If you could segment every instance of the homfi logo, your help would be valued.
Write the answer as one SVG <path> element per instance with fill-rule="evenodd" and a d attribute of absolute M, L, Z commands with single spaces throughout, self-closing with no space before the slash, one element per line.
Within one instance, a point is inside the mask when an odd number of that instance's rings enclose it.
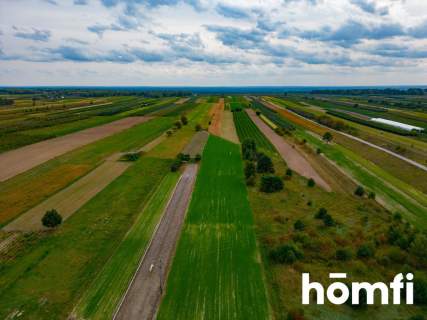
<path fill-rule="evenodd" d="M 315 282 L 310 282 L 310 273 L 302 273 L 302 304 L 306 305 L 310 304 L 310 294 L 315 292 L 316 296 L 315 303 L 322 306 L 325 302 L 325 294 L 330 303 L 337 305 L 341 305 L 345 303 L 349 300 L 351 293 L 351 303 L 354 305 L 362 304 L 359 298 L 362 290 L 366 290 L 366 304 L 370 305 L 374 304 L 374 296 L 377 291 L 380 295 L 380 300 L 381 304 L 385 305 L 389 304 L 391 299 L 391 304 L 397 305 L 401 304 L 401 297 L 403 293 L 405 297 L 405 304 L 413 305 L 413 274 L 409 273 L 405 276 L 401 273 L 397 274 L 389 284 L 378 282 L 372 284 L 365 282 L 351 282 L 350 284 L 339 281 L 330 284 L 326 291 L 322 284 Z M 347 279 L 347 273 L 329 273 L 329 279 Z"/>

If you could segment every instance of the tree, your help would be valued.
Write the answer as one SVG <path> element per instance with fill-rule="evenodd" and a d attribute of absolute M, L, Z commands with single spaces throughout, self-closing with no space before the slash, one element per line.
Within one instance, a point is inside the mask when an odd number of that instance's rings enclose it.
<path fill-rule="evenodd" d="M 307 186 L 310 187 L 314 187 L 315 186 L 315 182 L 314 179 L 310 178 L 307 183 Z"/>
<path fill-rule="evenodd" d="M 283 189 L 284 186 L 282 181 L 279 176 L 269 175 L 267 176 L 263 176 L 261 179 L 261 184 L 260 191 L 264 192 L 269 193 L 275 192 Z"/>
<path fill-rule="evenodd" d="M 354 193 L 356 195 L 360 197 L 363 197 L 365 193 L 365 191 L 363 187 L 359 185 L 356 189 Z"/>
<path fill-rule="evenodd" d="M 328 212 L 327 213 L 327 209 L 326 209 L 322 207 L 322 209 L 321 207 L 315 215 L 316 220 L 317 219 L 321 219 L 323 220 L 325 216 L 326 216 Z"/>
<path fill-rule="evenodd" d="M 202 129 L 201 125 L 200 124 L 196 124 L 195 129 L 195 131 L 201 131 Z"/>
<path fill-rule="evenodd" d="M 427 305 L 427 280 L 423 278 L 417 277 L 414 280 L 414 303 L 417 305 Z"/>
<path fill-rule="evenodd" d="M 291 176 L 292 178 L 293 172 L 292 170 L 288 168 L 286 171 L 286 178 L 287 176 L 290 180 Z"/>
<path fill-rule="evenodd" d="M 246 161 L 244 172 L 246 179 L 251 178 L 249 177 L 255 176 L 256 171 L 255 166 L 253 162 L 248 161 L 247 163 Z"/>
<path fill-rule="evenodd" d="M 297 231 L 301 231 L 305 229 L 305 225 L 303 221 L 299 219 L 300 220 L 297 220 L 294 224 L 294 229 Z"/>
<path fill-rule="evenodd" d="M 328 144 L 331 140 L 332 142 L 333 137 L 331 133 L 330 132 L 326 132 L 323 136 L 323 140 L 327 142 Z"/>
<path fill-rule="evenodd" d="M 166 133 L 166 134 L 169 138 L 172 134 L 172 131 L 170 130 L 169 129 Z"/>
<path fill-rule="evenodd" d="M 273 262 L 278 263 L 282 263 L 291 264 L 295 262 L 296 260 L 304 258 L 303 257 L 303 253 L 297 248 L 292 244 L 285 244 L 275 249 L 270 252 L 270 258 Z"/>
<path fill-rule="evenodd" d="M 183 125 L 187 125 L 188 124 L 188 120 L 186 116 L 184 115 L 181 116 L 181 121 Z"/>
<path fill-rule="evenodd" d="M 369 192 L 368 197 L 370 199 L 371 199 L 375 200 L 376 196 L 375 192 L 371 192 L 373 191 Z"/>
<path fill-rule="evenodd" d="M 243 159 L 248 160 L 256 160 L 256 154 L 257 156 L 256 148 L 256 144 L 254 140 L 252 139 L 245 139 L 242 144 L 242 153 Z"/>
<path fill-rule="evenodd" d="M 50 228 L 54 228 L 62 223 L 62 216 L 54 209 L 46 211 L 46 212 L 42 219 L 42 222 L 43 226 Z"/>
<path fill-rule="evenodd" d="M 322 220 L 323 220 L 325 226 L 327 227 L 331 227 L 335 225 L 336 223 L 332 216 L 330 214 L 326 214 Z"/>
<path fill-rule="evenodd" d="M 374 250 L 371 245 L 364 244 L 360 246 L 357 251 L 357 256 L 360 258 L 366 258 L 373 257 L 374 255 Z"/>
<path fill-rule="evenodd" d="M 257 172 L 260 173 L 274 173 L 274 167 L 271 158 L 270 158 L 266 155 L 262 153 L 261 152 L 258 156 L 257 163 Z"/>
<path fill-rule="evenodd" d="M 341 248 L 336 250 L 336 256 L 337 260 L 343 261 L 347 261 L 351 259 L 352 258 L 352 254 L 350 250 L 350 249 L 345 248 Z"/>
<path fill-rule="evenodd" d="M 199 162 L 201 159 L 202 158 L 200 154 L 196 154 L 194 160 L 197 162 Z"/>
<path fill-rule="evenodd" d="M 181 121 L 176 121 L 174 124 L 177 129 L 180 129 L 182 126 Z"/>

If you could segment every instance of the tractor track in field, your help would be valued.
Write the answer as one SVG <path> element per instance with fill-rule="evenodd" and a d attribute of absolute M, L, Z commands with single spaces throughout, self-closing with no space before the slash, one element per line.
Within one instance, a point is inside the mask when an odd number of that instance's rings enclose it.
<path fill-rule="evenodd" d="M 185 169 L 177 184 L 169 201 L 166 207 L 162 218 L 155 231 L 150 243 L 124 296 L 118 307 L 113 319 L 122 320 L 137 320 L 154 319 L 157 313 L 164 291 L 171 262 L 175 252 L 176 246 L 190 201 L 196 178 L 198 169 L 198 164 L 189 164 Z"/>
<path fill-rule="evenodd" d="M 106 124 L 86 129 L 73 133 L 59 137 L 46 140 L 0 154 L 0 182 L 7 180 L 19 174 L 29 170 L 45 162 L 75 149 L 97 141 L 130 128 L 136 125 L 149 121 L 153 117 L 128 117 Z"/>

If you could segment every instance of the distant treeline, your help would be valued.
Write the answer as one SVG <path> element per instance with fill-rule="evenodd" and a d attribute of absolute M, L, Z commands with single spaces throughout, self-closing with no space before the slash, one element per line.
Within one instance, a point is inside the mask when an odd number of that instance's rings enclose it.
<path fill-rule="evenodd" d="M 123 96 L 138 96 L 154 98 L 169 97 L 182 97 L 191 95 L 191 91 L 173 90 L 143 90 L 121 89 L 109 89 L 95 88 L 91 89 L 85 88 L 0 88 L 0 94 L 17 95 L 33 95 L 42 98 L 79 97 L 83 98 L 90 97 L 100 97 Z"/>
<path fill-rule="evenodd" d="M 342 95 L 422 95 L 427 94 L 427 89 L 417 88 L 399 89 L 387 88 L 385 89 L 332 89 L 312 90 L 311 93 L 314 94 Z"/>
<path fill-rule="evenodd" d="M 13 99 L 3 98 L 0 97 L 0 106 L 4 106 L 13 105 L 14 101 Z"/>

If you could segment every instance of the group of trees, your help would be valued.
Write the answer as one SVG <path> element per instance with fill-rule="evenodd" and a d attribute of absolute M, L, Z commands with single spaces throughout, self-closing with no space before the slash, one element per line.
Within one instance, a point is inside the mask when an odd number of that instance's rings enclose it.
<path fill-rule="evenodd" d="M 275 171 L 273 163 L 270 157 L 263 153 L 257 151 L 256 142 L 252 139 L 246 139 L 242 144 L 242 155 L 244 160 L 246 160 L 244 171 L 245 176 L 247 184 L 252 186 L 255 185 L 256 175 L 257 173 L 262 174 L 260 187 L 260 191 L 264 192 L 269 193 L 277 191 L 282 190 L 284 186 L 282 179 L 274 174 Z"/>

